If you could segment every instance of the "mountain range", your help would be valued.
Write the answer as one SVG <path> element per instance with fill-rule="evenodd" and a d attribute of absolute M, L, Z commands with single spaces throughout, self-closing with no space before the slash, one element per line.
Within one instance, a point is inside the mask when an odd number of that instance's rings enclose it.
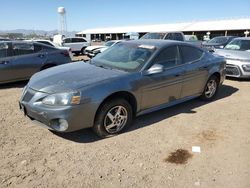
<path fill-rule="evenodd" d="M 44 31 L 46 30 L 40 30 L 24 29 L 17 29 L 13 30 L 0 30 L 0 34 L 7 33 L 22 33 L 24 35 L 29 35 L 34 34 L 42 36 L 52 36 L 58 33 L 58 30 Z M 66 36 L 75 36 L 75 34 L 79 31 L 68 31 L 66 34 Z"/>

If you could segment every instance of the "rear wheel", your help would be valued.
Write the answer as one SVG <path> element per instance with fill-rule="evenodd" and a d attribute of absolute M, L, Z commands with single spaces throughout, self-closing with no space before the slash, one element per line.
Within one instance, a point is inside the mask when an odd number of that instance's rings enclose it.
<path fill-rule="evenodd" d="M 214 99 L 217 93 L 219 85 L 219 78 L 216 76 L 214 75 L 210 77 L 206 84 L 205 88 L 201 97 L 201 99 L 206 101 L 210 101 Z"/>
<path fill-rule="evenodd" d="M 87 47 L 83 47 L 81 50 L 81 54 L 84 55 L 85 53 L 85 48 Z"/>
<path fill-rule="evenodd" d="M 103 138 L 113 136 L 122 132 L 130 125 L 131 125 L 133 117 L 132 108 L 131 106 L 126 100 L 122 99 L 113 99 L 115 100 L 110 100 L 105 103 L 101 108 L 98 113 L 93 127 L 94 132 L 99 136 Z"/>

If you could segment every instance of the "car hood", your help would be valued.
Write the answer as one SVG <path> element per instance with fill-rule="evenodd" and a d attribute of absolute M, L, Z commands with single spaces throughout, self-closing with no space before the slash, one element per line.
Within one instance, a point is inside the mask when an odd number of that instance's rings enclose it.
<path fill-rule="evenodd" d="M 246 51 L 231 50 L 219 49 L 221 50 L 216 50 L 215 53 L 216 54 L 223 56 L 227 59 L 243 60 L 249 60 L 250 62 L 250 52 Z"/>
<path fill-rule="evenodd" d="M 79 62 L 75 63 L 71 63 L 64 65 L 59 66 L 45 70 L 35 74 L 30 80 L 28 84 L 29 87 L 34 90 L 47 93 L 52 93 L 65 92 L 79 89 L 80 88 L 85 87 L 89 85 L 99 83 L 106 80 L 121 76 L 128 73 L 116 70 L 106 69 L 92 65 L 87 63 Z"/>

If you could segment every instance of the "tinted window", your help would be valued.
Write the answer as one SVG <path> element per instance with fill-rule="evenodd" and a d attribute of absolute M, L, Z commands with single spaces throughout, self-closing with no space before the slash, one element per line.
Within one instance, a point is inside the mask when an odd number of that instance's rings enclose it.
<path fill-rule="evenodd" d="M 71 38 L 66 38 L 65 40 L 64 38 L 64 43 L 71 43 Z"/>
<path fill-rule="evenodd" d="M 35 52 L 39 52 L 39 51 L 43 50 L 43 46 L 42 45 L 34 44 L 34 50 Z"/>
<path fill-rule="evenodd" d="M 23 43 L 15 43 L 17 44 L 13 44 L 13 54 L 14 56 L 23 55 L 30 54 L 34 52 L 34 48 L 33 44 Z"/>
<path fill-rule="evenodd" d="M 187 46 L 180 46 L 181 53 L 182 57 L 182 63 L 188 63 L 193 62 L 198 60 L 202 57 L 203 53 L 203 51 L 193 47 Z"/>
<path fill-rule="evenodd" d="M 46 41 L 37 41 L 37 42 L 45 44 L 50 46 L 54 46 L 52 44 Z"/>
<path fill-rule="evenodd" d="M 86 40 L 82 38 L 72 38 L 72 42 L 86 42 Z"/>
<path fill-rule="evenodd" d="M 178 65 L 179 61 L 179 57 L 178 50 L 177 46 L 171 46 L 173 47 L 169 47 L 163 50 L 157 57 L 155 61 L 155 63 L 160 64 L 164 66 L 166 68 L 174 67 L 174 66 Z"/>
<path fill-rule="evenodd" d="M 183 41 L 183 37 L 181 33 L 176 33 L 174 34 L 175 36 L 175 40 L 182 41 Z"/>
<path fill-rule="evenodd" d="M 174 37 L 172 33 L 168 33 L 165 38 L 167 40 L 173 40 L 173 36 Z"/>
<path fill-rule="evenodd" d="M 8 44 L 6 43 L 0 43 L 0 58 L 2 58 L 7 57 L 8 53 L 7 54 L 8 50 Z"/>

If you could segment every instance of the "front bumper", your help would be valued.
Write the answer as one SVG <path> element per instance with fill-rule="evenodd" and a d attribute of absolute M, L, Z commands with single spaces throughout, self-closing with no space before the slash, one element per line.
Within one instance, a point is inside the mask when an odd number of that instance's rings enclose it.
<path fill-rule="evenodd" d="M 247 63 L 237 60 L 228 60 L 227 58 L 226 71 L 226 76 L 230 77 L 243 78 L 250 78 L 250 71 L 245 71 L 242 66 L 246 64 Z"/>
<path fill-rule="evenodd" d="M 93 124 L 94 118 L 94 114 L 91 110 L 91 103 L 87 103 L 73 106 L 62 106 L 58 107 L 45 105 L 36 101 L 47 96 L 48 94 L 40 92 L 35 91 L 29 88 L 24 93 L 19 102 L 20 109 L 24 112 L 24 114 L 32 120 L 36 124 L 48 129 L 60 132 L 70 132 L 81 129 L 91 127 Z"/>

